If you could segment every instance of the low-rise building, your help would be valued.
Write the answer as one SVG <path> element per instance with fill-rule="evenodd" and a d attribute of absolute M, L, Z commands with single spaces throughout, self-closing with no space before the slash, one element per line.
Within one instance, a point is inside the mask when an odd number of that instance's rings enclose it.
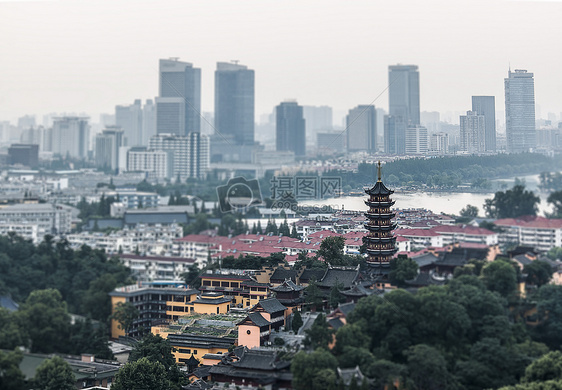
<path fill-rule="evenodd" d="M 539 216 L 523 216 L 516 218 L 508 218 L 495 220 L 494 224 L 503 230 L 499 235 L 499 240 L 500 244 L 517 243 L 521 245 L 533 247 L 541 251 L 547 251 L 553 248 L 562 246 L 562 219 L 551 219 Z"/>
<path fill-rule="evenodd" d="M 73 217 L 78 214 L 78 210 L 70 206 L 46 203 L 39 203 L 37 204 L 15 204 L 0 208 L 0 225 L 33 225 L 37 226 L 37 235 L 41 239 L 47 234 L 65 234 L 71 232 Z"/>

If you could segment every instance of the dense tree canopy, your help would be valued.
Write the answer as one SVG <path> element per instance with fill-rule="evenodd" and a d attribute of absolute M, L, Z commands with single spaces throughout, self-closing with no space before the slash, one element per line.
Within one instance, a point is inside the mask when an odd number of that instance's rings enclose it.
<path fill-rule="evenodd" d="M 499 191 L 495 193 L 494 198 L 490 199 L 486 199 L 484 206 L 487 216 L 493 218 L 514 218 L 525 215 L 536 215 L 538 210 L 538 203 L 540 203 L 540 198 L 531 191 L 527 191 L 523 185 L 516 185 L 511 189 L 504 191 Z"/>
<path fill-rule="evenodd" d="M 116 259 L 108 259 L 104 252 L 84 246 L 79 250 L 75 251 L 70 248 L 68 242 L 64 240 L 55 244 L 51 236 L 46 236 L 43 242 L 36 246 L 18 236 L 0 236 L 0 294 L 11 295 L 16 302 L 22 302 L 34 290 L 52 288 L 58 290 L 71 313 L 85 315 L 101 321 L 106 321 L 110 310 L 110 301 L 107 293 L 119 285 L 125 284 L 129 279 L 130 271 L 126 268 Z"/>
<path fill-rule="evenodd" d="M 128 363 L 119 370 L 111 387 L 112 389 L 117 390 L 147 389 L 156 390 L 168 390 L 175 387 L 170 382 L 164 365 L 157 361 L 151 361 L 145 357 L 139 360 Z"/>
<path fill-rule="evenodd" d="M 37 369 L 34 379 L 35 389 L 42 390 L 74 390 L 76 380 L 68 363 L 60 357 L 56 356 L 42 362 Z"/>

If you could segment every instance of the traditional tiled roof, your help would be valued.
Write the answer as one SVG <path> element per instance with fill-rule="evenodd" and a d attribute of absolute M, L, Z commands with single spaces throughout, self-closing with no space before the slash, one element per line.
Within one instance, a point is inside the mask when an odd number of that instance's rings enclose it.
<path fill-rule="evenodd" d="M 238 323 L 237 325 L 239 325 L 245 322 L 250 321 L 260 328 L 262 327 L 269 326 L 271 323 L 263 317 L 260 313 L 254 312 L 250 312 L 246 318 Z"/>
<path fill-rule="evenodd" d="M 7 296 L 0 296 L 0 307 L 1 307 L 10 311 L 14 311 L 18 310 L 19 306 L 18 304 L 9 297 Z"/>
<path fill-rule="evenodd" d="M 286 310 L 287 308 L 283 305 L 275 298 L 267 298 L 269 299 L 265 299 L 261 300 L 251 309 L 252 311 L 259 307 L 263 308 L 264 311 L 268 313 L 274 313 Z"/>
<path fill-rule="evenodd" d="M 332 287 L 337 283 L 342 284 L 344 289 L 349 289 L 352 285 L 357 279 L 359 275 L 359 271 L 356 269 L 349 269 L 329 268 L 323 278 L 318 282 L 318 286 L 325 287 Z"/>
<path fill-rule="evenodd" d="M 324 276 L 327 271 L 326 269 L 305 269 L 301 275 L 299 279 L 301 283 L 308 283 L 311 279 L 315 279 L 317 281 L 321 280 Z"/>
<path fill-rule="evenodd" d="M 297 273 L 298 272 L 290 268 L 289 270 L 279 267 L 273 273 L 270 278 L 270 282 L 275 281 L 283 281 L 288 279 L 294 281 L 296 281 Z"/>
<path fill-rule="evenodd" d="M 304 290 L 305 287 L 301 286 L 297 286 L 294 282 L 289 279 L 286 279 L 283 283 L 276 287 L 271 287 L 270 290 L 276 292 L 285 292 L 296 291 L 300 291 Z"/>
<path fill-rule="evenodd" d="M 364 191 L 370 195 L 389 195 L 395 192 L 391 190 L 386 187 L 382 182 L 383 181 L 377 181 L 373 187 Z"/>

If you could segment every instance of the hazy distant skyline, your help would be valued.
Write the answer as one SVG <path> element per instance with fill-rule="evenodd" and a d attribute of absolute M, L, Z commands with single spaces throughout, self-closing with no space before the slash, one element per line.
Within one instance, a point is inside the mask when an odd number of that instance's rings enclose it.
<path fill-rule="evenodd" d="M 0 1 L 0 120 L 13 120 L 26 114 L 42 115 L 51 112 L 87 112 L 96 122 L 98 113 L 113 113 L 115 105 L 132 104 L 134 99 L 152 99 L 158 95 L 158 59 L 176 57 L 202 69 L 202 111 L 214 111 L 214 73 L 217 62 L 237 60 L 255 71 L 256 117 L 268 112 L 286 98 L 295 98 L 302 105 L 327 105 L 342 113 L 360 104 L 373 104 L 388 111 L 388 66 L 400 63 L 418 65 L 420 76 L 420 103 L 422 111 L 465 111 L 471 109 L 471 95 L 492 95 L 496 97 L 496 111 L 505 110 L 503 83 L 509 69 L 526 69 L 535 74 L 535 97 L 544 118 L 549 111 L 559 115 L 562 109 L 562 77 L 557 39 L 561 34 L 562 1 L 477 0 L 473 1 L 411 0 L 385 1 L 277 1 L 259 0 L 237 1 L 139 1 L 125 0 L 69 1 Z"/>

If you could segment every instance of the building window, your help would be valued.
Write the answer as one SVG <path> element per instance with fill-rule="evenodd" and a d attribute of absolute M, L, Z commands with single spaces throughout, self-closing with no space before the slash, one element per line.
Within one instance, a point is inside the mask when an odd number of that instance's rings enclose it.
<path fill-rule="evenodd" d="M 218 281 L 212 281 L 212 286 L 216 287 L 220 287 L 220 282 Z"/>
<path fill-rule="evenodd" d="M 229 287 L 229 282 L 221 282 L 221 287 Z"/>
<path fill-rule="evenodd" d="M 217 312 L 217 314 L 219 314 L 219 310 L 220 310 L 218 306 L 216 310 Z"/>
<path fill-rule="evenodd" d="M 191 352 L 191 350 L 189 349 L 184 349 L 180 348 L 179 351 L 181 353 L 190 354 Z"/>
<path fill-rule="evenodd" d="M 193 354 L 196 355 L 197 354 L 197 350 L 193 350 Z"/>
<path fill-rule="evenodd" d="M 204 280 L 203 282 L 203 286 L 211 286 L 211 282 L 207 280 Z"/>

